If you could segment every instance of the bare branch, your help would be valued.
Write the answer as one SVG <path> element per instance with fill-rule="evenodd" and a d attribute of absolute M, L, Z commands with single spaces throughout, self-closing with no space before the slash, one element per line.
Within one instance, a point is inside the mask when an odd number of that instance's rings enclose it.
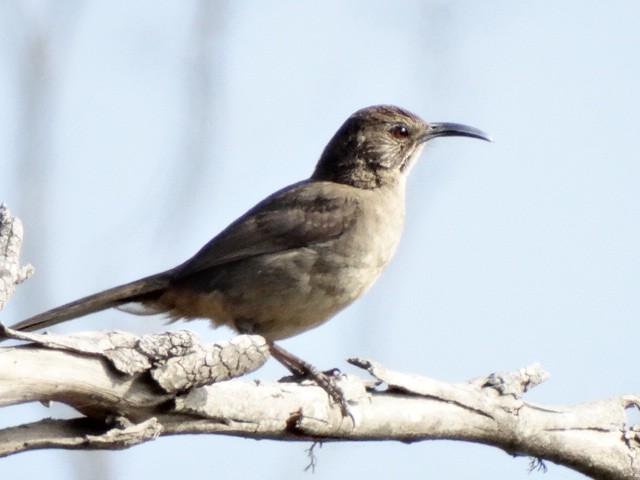
<path fill-rule="evenodd" d="M 30 264 L 20 267 L 19 260 L 20 250 L 22 245 L 23 233 L 23 228 L 20 219 L 12 216 L 8 208 L 5 204 L 0 204 L 0 310 L 2 310 L 6 302 L 14 292 L 17 285 L 23 282 L 31 276 L 34 270 Z"/>
<path fill-rule="evenodd" d="M 69 420 L 44 419 L 40 421 L 11 428 L 4 429 L 0 436 L 2 446 L 0 454 L 4 456 L 27 450 L 50 448 L 77 449 L 123 449 L 156 438 L 162 430 L 155 417 L 137 424 L 113 421 L 116 425 L 109 429 L 104 423 L 86 417 Z"/>
<path fill-rule="evenodd" d="M 353 359 L 352 363 L 367 369 L 378 381 L 373 383 L 350 375 L 341 377 L 338 384 L 350 401 L 353 418 L 343 417 L 339 407 L 332 404 L 323 390 L 309 383 L 295 383 L 228 381 L 200 388 L 192 388 L 253 369 L 266 360 L 266 345 L 260 337 L 241 337 L 213 346 L 200 346 L 192 334 L 181 331 L 139 338 L 120 332 L 89 333 L 73 336 L 37 335 L 38 344 L 0 349 L 0 406 L 30 401 L 62 401 L 90 417 L 67 421 L 41 421 L 0 431 L 0 456 L 38 448 L 120 449 L 164 435 L 191 433 L 211 433 L 282 440 L 327 441 L 400 440 L 404 442 L 439 439 L 456 439 L 496 446 L 513 455 L 524 455 L 569 466 L 595 478 L 636 478 L 640 471 L 634 460 L 640 450 L 637 427 L 626 427 L 625 409 L 640 405 L 639 396 L 625 396 L 572 406 L 540 406 L 523 401 L 522 393 L 548 376 L 538 365 L 501 375 L 495 374 L 465 383 L 451 384 L 415 375 L 389 370 L 372 361 Z M 124 374 L 115 364 L 140 356 L 148 367 Z M 221 376 L 218 367 L 231 373 Z M 143 365 L 142 359 L 132 364 Z M 90 346 L 82 353 L 82 345 Z"/>
<path fill-rule="evenodd" d="M 244 375 L 259 368 L 269 357 L 268 346 L 261 336 L 239 336 L 231 340 L 204 345 L 199 344 L 193 332 L 177 331 L 146 335 L 141 338 L 124 332 L 90 332 L 68 336 L 21 333 L 1 326 L 6 338 L 29 340 L 33 344 L 0 349 L 0 407 L 31 401 L 61 401 L 90 416 L 101 418 L 111 415 L 125 415 L 130 418 L 146 418 L 155 413 L 156 408 L 185 390 Z"/>
<path fill-rule="evenodd" d="M 413 374 L 390 370 L 371 360 L 351 359 L 351 363 L 366 370 L 375 380 L 366 380 L 350 375 L 337 376 L 337 384 L 350 404 L 350 417 L 344 417 L 339 406 L 332 403 L 324 390 L 309 382 L 298 383 L 228 380 L 258 369 L 269 357 L 268 345 L 261 336 L 240 336 L 229 341 L 201 345 L 195 334 L 183 330 L 139 337 L 125 332 L 90 332 L 68 336 L 19 332 L 0 326 L 0 338 L 10 338 L 27 344 L 0 348 L 0 407 L 34 401 L 60 401 L 75 408 L 84 416 L 69 420 L 46 419 L 0 430 L 0 457 L 41 448 L 90 449 L 122 449 L 166 435 L 202 433 L 312 442 L 397 440 L 407 442 L 441 439 L 455 439 L 495 446 L 510 454 L 532 456 L 531 468 L 543 468 L 545 460 L 563 465 L 596 479 L 640 479 L 640 425 L 627 426 L 626 409 L 640 407 L 640 396 L 629 395 L 569 406 L 545 406 L 524 402 L 524 393 L 549 377 L 539 365 L 460 383 L 447 383 Z M 30 268 L 17 268 L 21 231 L 19 223 L 2 207 L 0 217 L 0 295 L 5 301 L 18 283 L 29 275 Z"/>

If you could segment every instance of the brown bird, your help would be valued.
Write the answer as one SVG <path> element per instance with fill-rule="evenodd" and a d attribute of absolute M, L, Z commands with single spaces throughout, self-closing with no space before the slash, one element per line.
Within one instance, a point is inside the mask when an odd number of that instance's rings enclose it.
<path fill-rule="evenodd" d="M 309 365 L 275 345 L 274 341 L 294 336 L 324 323 L 363 294 L 373 283 L 393 256 L 401 236 L 405 213 L 405 186 L 407 176 L 427 141 L 440 136 L 465 136 L 491 141 L 487 134 L 473 127 L 452 123 L 427 123 L 412 113 L 394 106 L 373 106 L 358 111 L 349 117 L 326 146 L 311 177 L 276 192 L 259 203 L 217 235 L 190 259 L 175 268 L 88 296 L 29 318 L 15 325 L 16 330 L 31 331 L 113 307 L 146 314 L 164 314 L 172 320 L 206 318 L 216 326 L 226 325 L 240 333 L 263 335 L 270 343 L 272 354 L 296 374 L 309 373 Z M 132 309 L 130 304 L 138 304 L 142 309 Z"/>

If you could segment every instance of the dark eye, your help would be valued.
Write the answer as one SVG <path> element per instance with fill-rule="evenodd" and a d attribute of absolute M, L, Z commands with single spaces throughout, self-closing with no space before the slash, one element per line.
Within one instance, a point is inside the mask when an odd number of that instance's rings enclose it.
<path fill-rule="evenodd" d="M 408 137 L 409 136 L 409 132 L 407 128 L 405 126 L 399 125 L 399 126 L 392 127 L 391 132 L 394 137 L 398 139 L 404 139 Z"/>

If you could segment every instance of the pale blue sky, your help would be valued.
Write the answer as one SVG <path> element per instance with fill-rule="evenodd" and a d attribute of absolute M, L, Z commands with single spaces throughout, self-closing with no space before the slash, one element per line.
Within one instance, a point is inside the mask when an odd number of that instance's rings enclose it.
<path fill-rule="evenodd" d="M 38 273 L 20 289 L 1 317 L 7 323 L 101 289 L 176 265 L 269 192 L 308 176 L 327 140 L 352 111 L 371 104 L 393 103 L 413 111 L 427 120 L 464 122 L 490 132 L 496 144 L 456 138 L 437 139 L 426 149 L 409 182 L 406 230 L 396 258 L 370 293 L 323 327 L 285 342 L 284 346 L 320 367 L 350 369 L 343 360 L 350 356 L 371 357 L 390 367 L 455 382 L 540 361 L 553 378 L 529 394 L 528 400 L 561 405 L 640 391 L 635 365 L 640 316 L 640 3 L 630 0 L 611 3 L 572 1 L 557 2 L 439 1 L 214 2 L 209 12 L 198 2 L 120 2 L 25 2 L 0 5 L 0 197 L 24 222 L 26 233 L 24 260 L 34 263 Z M 526 459 L 513 459 L 497 449 L 453 442 L 352 444 L 328 444 L 318 451 L 316 475 L 304 474 L 306 445 L 208 436 L 166 438 L 122 452 L 97 453 L 52 451 L 28 453 L 0 460 L 0 474 L 27 477 L 47 471 L 47 478 L 167 478 L 190 474 L 232 478 L 462 478 L 529 479 Z M 144 332 L 164 328 L 161 321 L 111 311 L 59 327 L 58 332 L 114 327 Z M 66 412 L 37 405 L 0 413 L 0 426 Z M 38 83 L 28 69 L 29 45 L 41 34 L 49 72 Z M 210 331 L 205 321 L 178 326 L 196 329 L 206 340 L 229 337 L 230 331 Z M 545 479 L 576 479 L 582 476 L 551 464 Z M 276 379 L 284 370 L 273 361 L 255 376 Z M 23 113 L 32 97 L 32 116 Z"/>

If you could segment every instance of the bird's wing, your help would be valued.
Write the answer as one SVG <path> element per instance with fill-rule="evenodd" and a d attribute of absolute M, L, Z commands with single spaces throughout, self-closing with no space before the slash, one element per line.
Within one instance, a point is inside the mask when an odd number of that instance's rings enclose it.
<path fill-rule="evenodd" d="M 254 256 L 277 252 L 322 243 L 337 237 L 354 224 L 361 203 L 356 195 L 349 195 L 348 190 L 354 187 L 326 182 L 311 182 L 305 181 L 286 188 L 275 193 L 258 204 L 220 233 L 191 258 L 173 271 L 177 278 L 193 275 L 206 269 Z"/>

